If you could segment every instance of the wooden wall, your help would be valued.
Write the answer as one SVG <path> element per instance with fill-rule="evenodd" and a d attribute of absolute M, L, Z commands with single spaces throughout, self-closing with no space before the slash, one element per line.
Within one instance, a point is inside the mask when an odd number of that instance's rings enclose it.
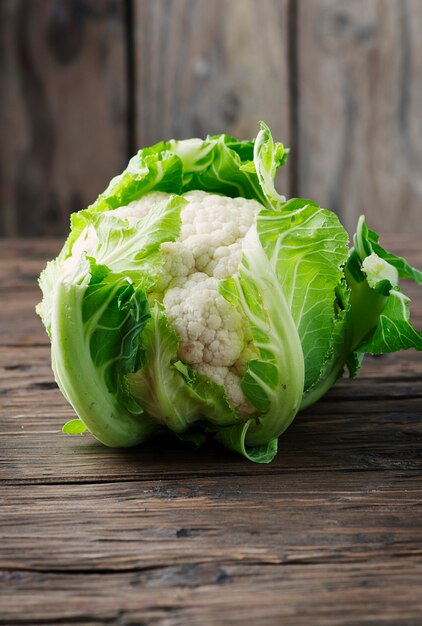
<path fill-rule="evenodd" d="M 225 131 L 245 139 L 256 134 L 258 119 L 266 119 L 277 138 L 291 147 L 290 163 L 280 182 L 286 194 L 307 196 L 336 211 L 351 231 L 360 212 L 365 212 L 371 225 L 382 232 L 422 232 L 422 0 L 183 0 L 0 0 L 0 236 L 65 234 L 69 213 L 90 203 L 138 147 L 171 137 L 181 138 Z"/>

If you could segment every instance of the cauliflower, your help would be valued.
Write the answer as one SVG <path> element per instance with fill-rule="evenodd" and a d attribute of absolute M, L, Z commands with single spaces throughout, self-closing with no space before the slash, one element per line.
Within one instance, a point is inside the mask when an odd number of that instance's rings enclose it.
<path fill-rule="evenodd" d="M 377 235 L 367 229 L 363 217 L 359 221 L 353 249 L 348 252 L 348 236 L 335 214 L 299 197 L 288 201 L 274 189 L 274 175 L 287 157 L 283 145 L 275 142 L 264 123 L 255 141 L 240 141 L 226 135 L 157 144 L 141 150 L 90 207 L 71 216 L 71 232 L 58 258 L 49 263 L 39 279 L 44 298 L 37 308 L 51 339 L 52 365 L 56 381 L 79 417 L 63 426 L 66 433 L 80 433 L 87 429 L 107 446 L 133 446 L 166 429 L 198 446 L 208 436 L 254 461 L 269 462 L 276 453 L 278 436 L 287 428 L 299 410 L 317 401 L 341 375 L 346 364 L 354 376 L 364 352 L 381 353 L 409 347 L 422 349 L 422 336 L 410 324 L 408 298 L 398 289 L 399 278 L 408 277 L 422 283 L 422 274 L 379 246 Z"/>

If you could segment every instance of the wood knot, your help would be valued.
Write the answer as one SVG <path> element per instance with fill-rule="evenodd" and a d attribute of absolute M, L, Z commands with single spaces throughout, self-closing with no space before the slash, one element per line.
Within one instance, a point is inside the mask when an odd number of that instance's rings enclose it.
<path fill-rule="evenodd" d="M 322 11 L 316 23 L 316 37 L 321 47 L 327 51 L 331 51 L 349 46 L 364 45 L 372 41 L 377 29 L 377 18 L 373 4 L 367 3 L 362 0 L 343 0 Z"/>
<path fill-rule="evenodd" d="M 61 0 L 54 3 L 51 9 L 46 32 L 46 41 L 56 61 L 63 65 L 67 65 L 76 59 L 79 55 L 82 49 L 84 40 L 84 27 L 85 3 L 78 0 Z"/>

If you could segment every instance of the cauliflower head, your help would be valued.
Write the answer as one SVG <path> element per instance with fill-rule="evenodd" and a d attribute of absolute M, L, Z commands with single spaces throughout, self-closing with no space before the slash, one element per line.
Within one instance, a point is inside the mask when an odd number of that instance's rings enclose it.
<path fill-rule="evenodd" d="M 78 416 L 63 427 L 68 434 L 88 430 L 107 446 L 133 446 L 164 430 L 197 446 L 210 437 L 256 462 L 268 462 L 275 456 L 278 436 L 289 426 L 299 409 L 313 404 L 342 374 L 346 364 L 355 375 L 365 351 L 379 353 L 410 347 L 422 349 L 422 336 L 410 325 L 408 300 L 398 287 L 399 278 L 408 277 L 422 283 L 422 274 L 379 246 L 376 234 L 368 230 L 361 217 L 352 250 L 348 252 L 348 236 L 335 214 L 306 199 L 287 200 L 274 189 L 275 171 L 285 163 L 287 152 L 281 143 L 275 143 L 267 126 L 263 123 L 255 141 L 241 141 L 226 135 L 181 141 L 162 142 L 139 152 L 90 207 L 71 216 L 71 232 L 58 257 L 49 263 L 39 279 L 44 298 L 37 308 L 51 340 L 52 366 L 57 383 Z"/>

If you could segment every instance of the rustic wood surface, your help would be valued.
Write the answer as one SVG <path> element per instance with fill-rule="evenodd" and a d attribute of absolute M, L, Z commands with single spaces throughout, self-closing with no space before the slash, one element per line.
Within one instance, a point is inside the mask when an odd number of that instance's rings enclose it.
<path fill-rule="evenodd" d="M 385 232 L 422 233 L 421 209 L 422 131 L 420 112 L 422 108 L 422 2 L 418 0 L 182 0 L 4 0 L 0 1 L 0 236 L 66 234 L 70 212 L 91 203 L 137 148 L 170 137 L 182 138 L 228 131 L 244 139 L 255 136 L 259 119 L 269 122 L 275 137 L 291 147 L 289 163 L 280 178 L 280 186 L 287 195 L 309 197 L 340 214 L 349 231 L 354 229 L 357 215 L 365 211 L 372 226 Z"/>
<path fill-rule="evenodd" d="M 420 355 L 410 352 L 366 361 L 358 381 L 341 380 L 325 398 L 297 418 L 281 440 L 278 458 L 268 466 L 258 466 L 211 444 L 199 452 L 188 451 L 169 438 L 134 450 L 109 450 L 86 436 L 73 438 L 60 434 L 61 425 L 73 415 L 55 385 L 50 368 L 48 340 L 32 308 L 40 297 L 35 280 L 46 259 L 58 253 L 58 240 L 7 240 L 0 244 L 0 624 L 26 625 L 39 624 L 178 626 L 235 626 L 246 623 L 263 625 L 418 626 L 422 623 L 422 527 L 420 519 L 422 484 L 422 369 Z M 385 243 L 422 267 L 422 250 L 418 242 L 399 237 Z M 416 324 L 422 328 L 422 299 L 415 289 L 406 290 L 414 296 L 413 311 Z"/>
<path fill-rule="evenodd" d="M 339 214 L 347 228 L 353 231 L 358 215 L 364 212 L 374 229 L 392 232 L 422 232 L 421 222 L 422 188 L 420 173 L 422 169 L 422 129 L 420 113 L 422 106 L 422 3 L 418 0 L 298 0 L 298 48 L 299 136 L 298 159 L 300 196 L 310 197 Z"/>
<path fill-rule="evenodd" d="M 111 0 L 0 0 L 0 137 L 0 235 L 18 235 L 59 234 L 67 232 L 70 212 L 86 207 L 105 187 L 110 179 L 127 163 L 127 95 L 124 2 Z"/>

